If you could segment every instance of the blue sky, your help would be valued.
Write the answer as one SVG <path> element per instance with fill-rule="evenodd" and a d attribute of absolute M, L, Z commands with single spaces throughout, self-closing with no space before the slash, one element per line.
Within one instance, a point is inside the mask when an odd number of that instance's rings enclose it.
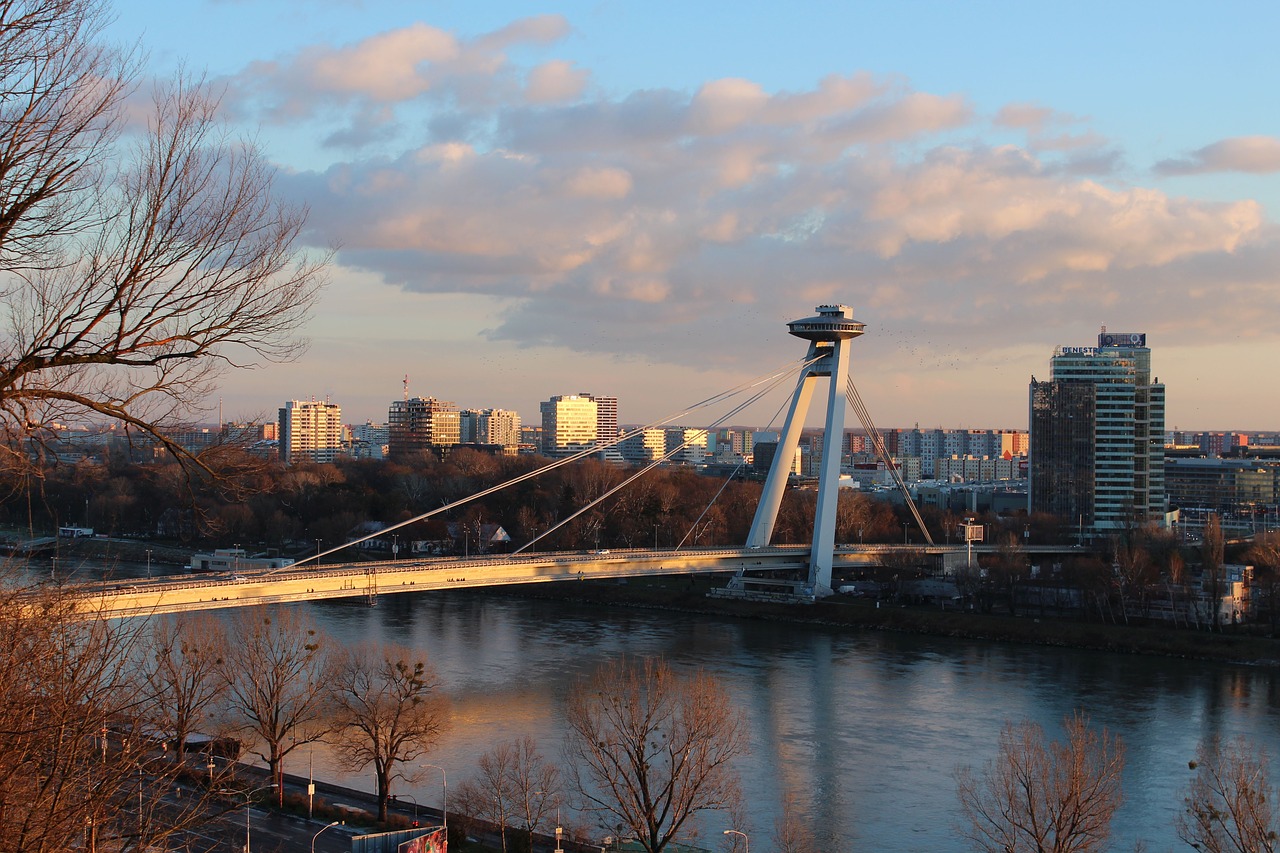
<path fill-rule="evenodd" d="M 1053 346 L 1089 344 L 1100 327 L 1148 333 L 1155 371 L 1168 386 L 1170 428 L 1280 428 L 1280 405 L 1269 392 L 1277 358 L 1280 136 L 1274 41 L 1280 8 L 1264 3 L 888 4 L 643 3 L 155 2 L 121 2 L 113 34 L 141 40 L 157 75 L 185 65 L 225 88 L 226 117 L 252 135 L 281 170 L 280 194 L 311 206 L 311 242 L 339 246 L 329 285 L 307 331 L 313 347 L 296 363 L 227 375 L 222 388 L 227 418 L 270 413 L 287 398 L 331 397 L 352 421 L 380 420 L 408 374 L 410 393 L 515 410 L 533 421 L 539 399 L 580 391 L 618 395 L 623 422 L 648 422 L 803 354 L 783 325 L 827 301 L 850 304 L 869 331 L 854 347 L 854 380 L 880 426 L 1026 427 L 1026 381 L 1045 374 Z M 774 404 L 748 419 L 767 422 Z"/>

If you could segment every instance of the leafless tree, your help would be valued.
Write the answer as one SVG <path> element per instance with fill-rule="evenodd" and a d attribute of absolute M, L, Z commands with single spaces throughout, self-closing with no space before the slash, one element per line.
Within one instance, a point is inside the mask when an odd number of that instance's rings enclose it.
<path fill-rule="evenodd" d="M 144 646 L 141 669 L 150 691 L 156 698 L 161 722 L 166 735 L 171 735 L 177 761 L 182 762 L 188 737 L 205 721 L 225 692 L 226 684 L 218 668 L 226 641 L 221 623 L 206 613 L 154 620 L 151 625 L 148 641 Z"/>
<path fill-rule="evenodd" d="M 1253 604 L 1256 611 L 1266 611 L 1272 635 L 1276 633 L 1278 616 L 1280 618 L 1280 533 L 1269 531 L 1258 535 L 1246 554 L 1247 558 L 1254 566 L 1252 590 Z"/>
<path fill-rule="evenodd" d="M 518 849 L 532 850 L 533 837 L 549 814 L 559 808 L 561 780 L 559 768 L 547 761 L 533 738 L 526 736 L 515 740 L 499 742 L 479 758 L 477 776 L 468 782 L 468 800 L 479 810 L 478 814 L 492 820 L 499 827 L 504 851 L 507 850 L 506 826 L 513 817 L 523 821 L 525 831 Z"/>
<path fill-rule="evenodd" d="M 361 644 L 334 652 L 329 676 L 332 740 L 339 760 L 349 769 L 358 770 L 372 764 L 377 791 L 379 821 L 386 819 L 388 802 L 394 780 L 402 777 L 400 767 L 422 756 L 434 745 L 443 729 L 447 718 L 446 706 L 438 694 L 439 681 L 433 668 L 407 648 L 391 645 Z"/>
<path fill-rule="evenodd" d="M 325 661 L 322 635 L 296 608 L 274 608 L 257 607 L 240 609 L 233 615 L 218 669 L 227 687 L 226 696 L 233 724 L 254 739 L 258 755 L 268 764 L 272 778 L 276 781 L 278 796 L 282 797 L 283 760 L 295 749 L 321 739 L 325 732 Z"/>
<path fill-rule="evenodd" d="M 1275 806 L 1277 792 L 1269 781 L 1269 764 L 1267 755 L 1242 739 L 1236 739 L 1224 745 L 1215 739 L 1201 745 L 1196 758 L 1188 764 L 1194 773 L 1184 800 L 1185 807 L 1176 824 L 1179 838 L 1193 848 L 1211 853 L 1273 853 L 1280 848 L 1280 824 Z"/>
<path fill-rule="evenodd" d="M 0 591 L 0 631 L 6 640 L 0 646 L 0 743 L 0 853 L 62 851 L 72 847 L 129 851 L 166 848 L 166 839 L 205 821 L 215 807 L 203 791 L 189 789 L 180 799 L 181 767 L 164 758 L 160 743 L 150 737 L 158 722 L 156 698 L 126 661 L 136 660 L 147 633 L 144 623 L 111 621 L 87 617 L 55 592 L 23 593 L 6 577 Z"/>
<path fill-rule="evenodd" d="M 591 814 L 606 828 L 619 824 L 634 833 L 647 853 L 660 853 L 703 812 L 733 808 L 739 797 L 738 781 L 731 762 L 744 750 L 744 724 L 718 680 L 706 673 L 676 674 L 665 661 L 649 659 L 642 661 L 623 660 L 608 664 L 573 687 L 566 702 L 568 768 L 574 786 Z"/>
<path fill-rule="evenodd" d="M 1047 742 L 1041 726 L 1028 721 L 1006 724 L 1000 736 L 998 756 L 978 774 L 966 767 L 957 771 L 957 790 L 963 817 L 959 830 L 978 850 L 993 853 L 1083 853 L 1105 849 L 1113 816 L 1123 799 L 1121 780 L 1125 750 L 1117 737 L 1091 729 L 1086 718 L 1078 714 L 1064 720 L 1065 742 Z"/>
<path fill-rule="evenodd" d="M 1201 551 L 1201 560 L 1205 586 L 1210 598 L 1212 626 L 1214 630 L 1221 630 L 1221 606 L 1224 584 L 1223 572 L 1224 554 L 1224 539 L 1217 514 L 1211 513 L 1206 520 L 1202 536 Z"/>
<path fill-rule="evenodd" d="M 140 76 L 136 52 L 103 46 L 103 29 L 109 15 L 104 0 L 0 0 L 0 309 L 5 341 L 0 349 L 0 447 L 10 465 L 23 466 L 31 449 L 51 440 L 48 424 L 112 420 L 184 456 L 169 436 L 172 426 L 201 404 L 222 368 L 294 357 L 302 344 L 295 336 L 318 292 L 320 264 L 295 249 L 307 213 L 275 199 L 272 169 L 251 142 L 232 138 L 216 118 L 218 99 L 204 84 L 183 78 L 157 86 L 146 122 L 135 121 L 128 100 Z"/>

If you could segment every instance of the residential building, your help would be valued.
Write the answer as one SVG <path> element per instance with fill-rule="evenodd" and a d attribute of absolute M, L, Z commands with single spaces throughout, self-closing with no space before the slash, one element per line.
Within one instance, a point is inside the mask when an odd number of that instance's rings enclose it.
<path fill-rule="evenodd" d="M 579 396 L 595 401 L 597 409 L 597 420 L 596 429 L 597 441 L 602 444 L 614 441 L 619 436 L 618 401 L 617 397 L 596 395 L 584 393 Z"/>
<path fill-rule="evenodd" d="M 665 430 L 665 453 L 671 463 L 701 465 L 706 461 L 708 430 L 682 427 L 672 427 Z"/>
<path fill-rule="evenodd" d="M 622 458 L 628 464 L 644 465 L 660 459 L 664 456 L 666 449 L 666 430 L 658 428 L 648 428 L 639 430 L 632 430 L 628 436 L 617 446 Z"/>
<path fill-rule="evenodd" d="M 1050 360 L 1050 380 L 1030 382 L 1030 419 L 1029 507 L 1032 512 L 1050 512 L 1076 525 L 1085 539 L 1097 539 L 1145 522 L 1163 523 L 1165 503 L 1164 454 L 1165 387 L 1151 376 L 1151 351 L 1146 345 L 1146 334 L 1109 334 L 1104 327 L 1096 347 L 1059 346 Z"/>
<path fill-rule="evenodd" d="M 279 452 L 281 461 L 288 466 L 299 461 L 309 461 L 317 463 L 331 463 L 344 454 L 343 445 L 344 426 L 341 417 L 341 406 L 327 402 L 291 400 L 279 409 Z"/>
<path fill-rule="evenodd" d="M 389 454 L 391 458 L 398 459 L 417 454 L 431 453 L 441 459 L 453 447 L 461 443 L 461 430 L 460 413 L 454 403 L 429 397 L 416 397 L 392 402 L 388 412 Z"/>
<path fill-rule="evenodd" d="M 460 413 L 460 443 L 465 444 L 478 444 L 505 447 L 518 447 L 521 442 L 522 428 L 518 413 L 500 409 L 483 409 L 479 410 L 465 410 Z"/>

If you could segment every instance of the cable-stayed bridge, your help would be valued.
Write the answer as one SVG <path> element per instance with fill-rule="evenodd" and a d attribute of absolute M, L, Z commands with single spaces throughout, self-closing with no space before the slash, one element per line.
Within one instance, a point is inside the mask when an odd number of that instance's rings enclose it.
<path fill-rule="evenodd" d="M 853 408 L 916 521 L 925 542 L 924 552 L 939 555 L 942 566 L 956 563 L 959 555 L 973 556 L 973 545 L 936 546 L 848 375 L 849 343 L 865 331 L 846 305 L 822 305 L 815 316 L 788 323 L 789 333 L 808 342 L 806 357 L 618 438 L 595 444 L 518 477 L 352 541 L 285 568 L 221 578 L 167 578 L 110 585 L 83 585 L 69 591 L 83 599 L 85 611 L 120 616 L 328 598 L 363 596 L 372 601 L 380 594 L 452 588 L 696 573 L 735 573 L 727 588 L 730 593 L 757 591 L 802 602 L 832 594 L 833 570 L 847 564 L 883 562 L 885 553 L 903 547 L 918 553 L 920 546 L 836 546 L 836 522 L 845 401 Z M 708 425 L 707 430 L 719 428 L 787 379 L 796 380 L 777 450 L 744 548 L 648 550 L 536 553 L 527 549 L 685 449 L 688 441 L 636 471 L 510 554 L 471 558 L 437 558 L 318 566 L 322 557 L 432 517 L 610 447 L 637 432 L 675 422 L 691 413 L 746 393 L 747 399 Z M 830 379 L 812 545 L 780 547 L 772 545 L 774 527 L 816 381 Z"/>
<path fill-rule="evenodd" d="M 234 576 L 186 575 L 81 584 L 69 590 L 84 600 L 84 611 L 108 617 L 141 616 L 199 610 L 341 598 L 363 598 L 372 602 L 380 595 L 413 592 L 580 580 L 629 579 L 657 576 L 733 573 L 741 576 L 803 573 L 809 569 L 809 547 L 797 545 L 772 547 L 659 550 L 632 549 L 602 553 L 562 552 L 458 558 L 450 557 L 338 564 L 259 572 Z M 960 565 L 969 557 L 964 545 L 850 545 L 836 548 L 833 555 L 836 568 L 878 565 L 895 552 L 924 553 L 947 564 Z M 1063 548 L 1029 546 L 1028 553 L 1062 554 Z M 974 555 L 995 550 L 992 546 L 974 547 Z"/>

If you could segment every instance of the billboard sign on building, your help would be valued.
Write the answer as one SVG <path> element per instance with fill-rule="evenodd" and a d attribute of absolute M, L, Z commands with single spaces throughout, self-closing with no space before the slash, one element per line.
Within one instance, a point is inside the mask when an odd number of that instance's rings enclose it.
<path fill-rule="evenodd" d="M 1122 333 L 1104 332 L 1099 334 L 1098 347 L 1146 347 L 1146 338 L 1145 333 Z"/>

